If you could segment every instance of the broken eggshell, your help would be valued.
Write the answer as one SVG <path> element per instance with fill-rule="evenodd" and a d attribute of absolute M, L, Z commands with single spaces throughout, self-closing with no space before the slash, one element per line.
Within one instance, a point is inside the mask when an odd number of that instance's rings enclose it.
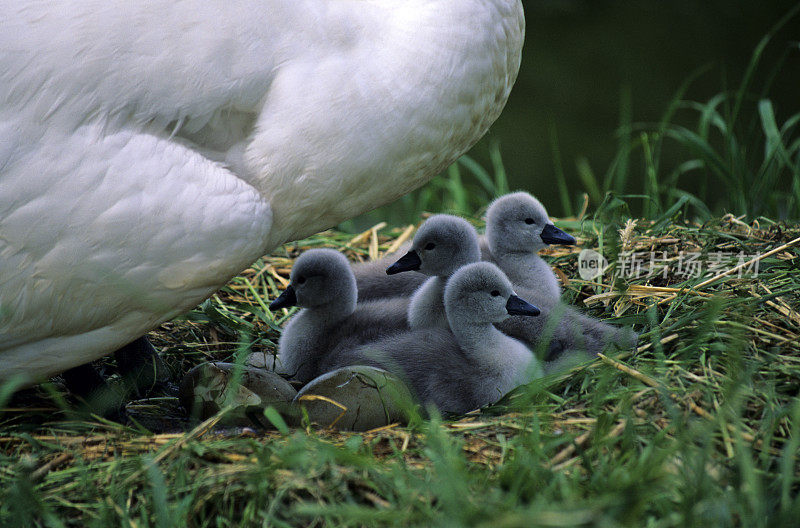
<path fill-rule="evenodd" d="M 217 414 L 227 402 L 234 408 L 224 416 L 221 422 L 228 425 L 243 426 L 252 426 L 254 415 L 262 425 L 268 425 L 263 415 L 263 409 L 271 405 L 281 414 L 288 417 L 291 413 L 291 403 L 296 395 L 296 390 L 283 378 L 271 371 L 245 366 L 240 367 L 231 363 L 215 362 L 198 365 L 189 371 L 181 384 L 179 396 L 181 403 L 189 416 L 202 420 Z M 241 369 L 237 383 L 233 384 L 237 369 Z"/>
<path fill-rule="evenodd" d="M 414 406 L 412 396 L 406 385 L 397 377 L 382 369 L 366 366 L 348 366 L 326 373 L 312 380 L 298 392 L 293 402 L 304 409 L 310 422 L 326 428 L 357 431 L 364 431 L 381 427 L 398 422 L 402 424 L 407 423 L 408 411 Z"/>

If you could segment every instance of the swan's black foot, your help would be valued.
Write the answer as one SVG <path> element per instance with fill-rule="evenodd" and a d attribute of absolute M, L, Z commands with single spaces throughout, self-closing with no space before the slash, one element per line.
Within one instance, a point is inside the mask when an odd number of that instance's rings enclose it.
<path fill-rule="evenodd" d="M 178 390 L 176 385 L 170 382 L 170 371 L 156 351 L 144 336 L 113 352 L 123 384 L 116 389 L 108 384 L 91 363 L 72 368 L 61 374 L 66 388 L 83 403 L 85 410 L 116 420 L 124 419 L 125 413 L 124 407 L 126 402 L 131 399 L 142 398 L 156 392 L 177 396 Z"/>
<path fill-rule="evenodd" d="M 90 362 L 68 370 L 61 374 L 65 385 L 69 392 L 79 400 L 84 411 L 88 411 L 113 420 L 121 420 L 124 416 L 123 399 L 103 378 Z"/>
<path fill-rule="evenodd" d="M 176 396 L 178 391 L 176 385 L 169 383 L 171 376 L 169 369 L 147 338 L 143 336 L 114 352 L 119 372 L 125 384 L 127 393 L 134 397 L 143 398 L 155 392 L 161 392 Z"/>
<path fill-rule="evenodd" d="M 61 375 L 68 390 L 75 396 L 87 401 L 98 392 L 108 388 L 108 385 L 91 363 L 87 363 L 70 369 L 62 373 Z"/>

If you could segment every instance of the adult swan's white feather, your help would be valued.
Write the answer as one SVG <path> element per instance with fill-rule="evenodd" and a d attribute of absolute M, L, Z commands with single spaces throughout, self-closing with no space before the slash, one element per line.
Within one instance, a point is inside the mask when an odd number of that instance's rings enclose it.
<path fill-rule="evenodd" d="M 152 0 L 144 3 L 125 0 L 0 0 L 0 380 L 21 373 L 33 381 L 103 355 L 200 302 L 251 262 L 280 243 L 302 237 L 390 201 L 424 183 L 477 141 L 501 112 L 518 71 L 524 29 L 521 0 Z"/>

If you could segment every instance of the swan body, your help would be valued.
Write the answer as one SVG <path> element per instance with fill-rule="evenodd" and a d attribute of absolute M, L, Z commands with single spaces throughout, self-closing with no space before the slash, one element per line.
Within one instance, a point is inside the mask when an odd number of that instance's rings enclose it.
<path fill-rule="evenodd" d="M 543 295 L 519 285 L 515 285 L 515 291 L 524 298 L 529 299 L 542 311 L 540 317 L 526 317 L 512 316 L 496 325 L 500 331 L 521 341 L 545 360 L 545 367 L 548 372 L 558 371 L 566 366 L 594 358 L 611 345 L 627 351 L 636 346 L 639 337 L 631 328 L 618 327 L 582 313 L 573 307 L 547 295 Z"/>
<path fill-rule="evenodd" d="M 301 238 L 394 199 L 424 183 L 475 143 L 501 112 L 518 72 L 524 28 L 521 0 L 244 0 L 233 3 L 216 0 L 154 0 L 146 3 L 117 0 L 0 0 L 0 380 L 19 375 L 32 382 L 107 354 L 203 300 L 257 258 L 284 241 Z"/>
<path fill-rule="evenodd" d="M 380 367 L 403 379 L 423 403 L 432 404 L 442 411 L 461 413 L 495 402 L 509 391 L 540 373 L 537 360 L 525 345 L 495 329 L 492 325 L 509 317 L 509 313 L 537 314 L 538 310 L 515 296 L 511 284 L 494 264 L 479 262 L 462 267 L 447 282 L 445 290 L 445 304 L 450 330 L 438 327 L 415 329 L 396 333 L 356 348 L 339 347 L 325 359 L 325 370 L 332 370 L 350 365 L 363 365 Z"/>

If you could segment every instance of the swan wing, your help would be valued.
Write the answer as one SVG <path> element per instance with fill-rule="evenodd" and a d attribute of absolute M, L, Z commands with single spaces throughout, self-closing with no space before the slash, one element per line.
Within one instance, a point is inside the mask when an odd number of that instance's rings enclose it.
<path fill-rule="evenodd" d="M 40 378 L 99 357 L 139 336 L 161 322 L 192 308 L 263 254 L 272 219 L 270 207 L 258 192 L 221 166 L 175 142 L 155 135 L 123 130 L 108 134 L 100 125 L 86 125 L 66 135 L 54 130 L 25 147 L 6 149 L 5 160 L 0 160 L 0 271 L 0 380 L 21 372 Z"/>
<path fill-rule="evenodd" d="M 221 109 L 250 111 L 255 109 L 268 89 L 277 64 L 305 51 L 302 43 L 312 39 L 313 17 L 328 1 L 286 0 L 152 0 L 145 2 L 94 0 L 0 0 L 0 99 L 5 107 L 30 112 L 41 120 L 61 120 L 72 127 L 92 119 L 168 123 L 181 121 L 197 130 Z M 303 16 L 304 4 L 317 5 Z"/>

